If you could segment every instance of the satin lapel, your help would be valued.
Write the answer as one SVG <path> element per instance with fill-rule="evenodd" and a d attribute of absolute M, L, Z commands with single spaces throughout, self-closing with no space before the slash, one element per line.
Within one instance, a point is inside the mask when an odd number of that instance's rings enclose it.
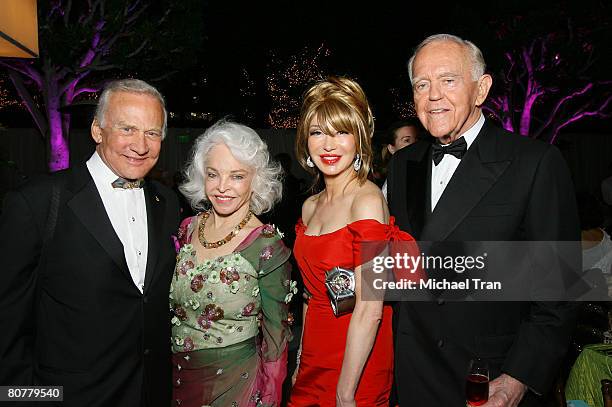
<path fill-rule="evenodd" d="M 111 258 L 122 272 L 132 281 L 125 258 L 123 246 L 112 225 L 105 209 L 103 203 L 96 186 L 88 171 L 86 166 L 82 165 L 74 168 L 73 177 L 66 187 L 74 193 L 73 197 L 67 202 L 67 205 L 90 233 L 98 242 Z"/>
<path fill-rule="evenodd" d="M 465 218 L 469 213 L 496 182 L 499 177 L 507 168 L 511 161 L 506 153 L 500 157 L 496 156 L 496 134 L 487 134 L 486 130 L 488 126 L 485 125 L 456 170 L 424 228 L 421 237 L 422 241 L 441 241 L 446 239 L 449 235 Z"/>
<path fill-rule="evenodd" d="M 416 238 L 420 235 L 424 225 L 426 212 L 429 208 L 426 208 L 428 200 L 426 199 L 428 190 L 427 183 L 430 177 L 427 172 L 429 167 L 428 164 L 429 150 L 420 161 L 406 161 L 406 208 L 408 221 L 410 225 L 410 234 Z"/>
<path fill-rule="evenodd" d="M 160 243 L 165 236 L 161 236 L 166 204 L 165 200 L 162 195 L 156 192 L 155 188 L 148 180 L 145 185 L 145 197 L 147 216 L 148 240 L 148 253 L 145 277 L 145 293 L 155 277 L 158 270 L 156 266 L 159 252 Z M 166 236 L 166 239 L 170 240 L 170 236 Z"/>
<path fill-rule="evenodd" d="M 427 155 L 426 162 L 426 171 L 424 179 L 425 179 L 425 196 L 424 217 L 424 221 L 426 224 L 432 212 L 431 199 L 431 184 L 432 164 L 433 166 L 432 157 L 432 149 L 430 148 Z"/>

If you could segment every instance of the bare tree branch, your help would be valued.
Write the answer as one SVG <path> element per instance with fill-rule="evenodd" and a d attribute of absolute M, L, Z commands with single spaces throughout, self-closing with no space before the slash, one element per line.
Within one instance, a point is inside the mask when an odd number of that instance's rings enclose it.
<path fill-rule="evenodd" d="M 50 6 L 49 11 L 47 14 L 47 20 L 49 21 L 54 19 L 54 15 L 57 14 L 61 14 L 61 9 L 62 5 L 61 4 L 61 0 L 53 0 L 52 3 L 51 8 Z"/>
<path fill-rule="evenodd" d="M 103 8 L 105 0 L 95 0 L 92 4 L 91 0 L 88 0 L 89 9 L 88 12 L 83 14 L 79 21 L 81 24 L 86 25 L 90 23 L 94 17 L 98 16 L 102 17 L 104 14 L 104 10 Z"/>
<path fill-rule="evenodd" d="M 538 85 L 534 75 L 534 70 L 530 53 L 533 49 L 535 45 L 535 39 L 531 44 L 529 53 L 525 48 L 523 48 L 522 55 L 527 73 L 527 85 L 520 122 L 519 130 L 521 135 L 528 135 L 530 130 L 530 123 L 531 109 L 537 98 L 541 95 L 541 91 L 538 89 Z"/>
<path fill-rule="evenodd" d="M 99 78 L 104 75 L 108 80 L 112 75 L 98 74 L 122 67 L 125 60 L 119 60 L 117 50 L 123 57 L 131 58 L 147 53 L 148 62 L 155 63 L 154 59 L 159 47 L 151 38 L 144 38 L 138 42 L 130 41 L 130 48 L 116 47 L 122 40 L 137 33 L 134 39 L 151 33 L 145 31 L 134 33 L 139 23 L 149 17 L 146 12 L 153 2 L 142 0 L 45 0 L 39 3 L 45 18 L 41 18 L 41 36 L 44 51 L 40 58 L 33 62 L 0 59 L 0 69 L 7 69 L 17 92 L 42 134 L 49 139 L 50 152 L 49 165 L 51 169 L 59 169 L 68 164 L 68 148 L 66 136 L 70 125 L 70 112 L 60 112 L 61 105 L 71 104 L 74 98 L 99 91 Z M 168 22 L 175 14 L 170 11 L 184 0 L 170 0 L 167 7 L 157 14 L 156 23 Z M 165 72 L 152 80 L 159 81 L 177 72 Z M 163 33 L 164 27 L 156 32 L 156 37 Z M 162 70 L 152 69 L 158 73 Z"/>
<path fill-rule="evenodd" d="M 126 58 L 131 58 L 139 54 L 144 49 L 147 44 L 149 44 L 149 40 L 148 39 L 144 41 L 143 42 L 143 43 L 137 48 L 132 52 L 127 55 Z"/>
<path fill-rule="evenodd" d="M 157 82 L 162 80 L 180 71 L 176 70 L 171 70 L 157 77 L 150 79 L 151 82 Z"/>
<path fill-rule="evenodd" d="M 88 68 L 89 71 L 104 71 L 118 68 L 119 66 L 115 64 L 108 64 L 104 65 L 90 65 Z"/>
<path fill-rule="evenodd" d="M 527 90 L 524 83 L 524 77 L 528 75 L 526 70 L 525 67 L 526 63 L 523 59 L 523 57 L 522 53 L 518 53 L 520 54 L 516 57 L 521 63 L 520 67 L 517 67 L 516 76 L 515 82 L 523 93 L 527 93 Z M 510 83 L 514 82 L 511 79 Z"/>
<path fill-rule="evenodd" d="M 16 89 L 25 106 L 30 113 L 43 138 L 47 136 L 48 128 L 45 117 L 44 117 L 30 93 L 25 86 L 18 74 L 14 71 L 9 70 L 8 75 Z"/>
<path fill-rule="evenodd" d="M 140 5 L 141 1 L 139 0 L 134 0 L 133 3 L 129 4 L 130 3 L 126 4 L 126 6 L 124 12 L 124 16 L 126 16 L 126 17 L 134 12 Z"/>
<path fill-rule="evenodd" d="M 88 75 L 92 71 L 84 71 L 73 77 L 69 79 L 59 86 L 59 93 L 62 94 L 66 93 L 70 88 L 73 88 L 77 86 L 80 81 Z"/>
<path fill-rule="evenodd" d="M 161 24 L 165 23 L 168 17 L 173 9 L 174 4 L 172 4 L 166 9 L 162 17 L 159 19 L 158 24 Z"/>
<path fill-rule="evenodd" d="M 73 96 L 75 98 L 81 94 L 84 93 L 96 93 L 100 91 L 101 89 L 100 85 L 95 87 L 82 87 L 75 90 Z"/>
<path fill-rule="evenodd" d="M 506 71 L 506 75 L 503 75 L 503 77 L 506 83 L 507 83 L 511 82 L 511 78 L 510 76 L 513 71 L 515 67 L 515 61 L 512 55 L 512 53 L 508 52 L 504 54 L 509 64 L 508 70 Z"/>
<path fill-rule="evenodd" d="M 29 78 L 33 81 L 40 87 L 42 83 L 42 78 L 39 72 L 34 69 L 27 64 L 20 61 L 16 61 L 13 63 L 8 63 L 7 60 L 0 59 L 0 66 L 3 66 L 8 69 L 19 73 Z"/>
<path fill-rule="evenodd" d="M 69 17 L 71 12 L 72 4 L 72 0 L 68 0 L 68 2 L 64 9 L 64 26 L 67 27 L 68 27 L 69 23 Z"/>
<path fill-rule="evenodd" d="M 541 126 L 539 130 L 538 129 L 538 134 L 542 134 L 543 131 L 550 126 L 550 125 L 556 117 L 558 113 L 561 108 L 565 103 L 578 97 L 583 95 L 588 92 L 592 89 L 593 85 L 592 83 L 587 83 L 583 88 L 576 91 L 559 99 L 555 106 L 549 115 L 547 120 Z"/>
<path fill-rule="evenodd" d="M 490 108 L 489 106 L 483 105 L 482 108 L 483 111 L 488 113 L 494 117 L 495 119 L 501 123 L 502 121 L 500 115 L 498 114 L 498 110 Z"/>
<path fill-rule="evenodd" d="M 70 67 L 64 66 L 57 72 L 58 77 L 60 78 L 64 78 L 70 73 L 74 71 L 70 68 Z"/>
<path fill-rule="evenodd" d="M 501 102 L 498 97 L 488 98 L 488 104 L 492 104 L 494 109 L 499 110 L 501 109 Z"/>
<path fill-rule="evenodd" d="M 126 20 L 126 25 L 131 26 L 138 18 L 148 7 L 148 5 L 144 5 L 140 6 L 140 1 L 136 1 L 132 6 L 129 11 L 129 16 Z M 137 7 L 141 7 L 138 10 Z"/>
<path fill-rule="evenodd" d="M 612 116 L 612 111 L 606 111 L 607 107 L 612 101 L 612 95 L 609 95 L 605 101 L 597 108 L 594 110 L 586 111 L 582 109 L 574 114 L 569 118 L 564 121 L 555 127 L 555 129 L 551 138 L 551 143 L 554 143 L 561 129 L 576 121 L 580 120 L 585 117 L 599 116 L 603 118 L 608 118 Z"/>

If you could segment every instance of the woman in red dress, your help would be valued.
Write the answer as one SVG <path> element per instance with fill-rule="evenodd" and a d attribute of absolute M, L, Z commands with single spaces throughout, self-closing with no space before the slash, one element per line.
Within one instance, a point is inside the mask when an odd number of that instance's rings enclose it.
<path fill-rule="evenodd" d="M 311 295 L 304 307 L 304 326 L 298 360 L 298 366 L 292 378 L 293 386 L 289 406 L 387 406 L 393 378 L 393 342 L 391 325 L 392 311 L 383 301 L 361 301 L 361 261 L 362 242 L 398 240 L 413 240 L 408 234 L 399 231 L 390 218 L 385 200 L 379 188 L 367 179 L 372 161 L 371 138 L 373 134 L 373 117 L 363 90 L 356 82 L 346 78 L 330 78 L 311 87 L 304 97 L 296 143 L 296 154 L 303 167 L 314 175 L 322 190 L 306 200 L 302 208 L 302 217 L 295 228 L 297 233 L 294 251 L 306 288 Z M 336 266 L 355 270 L 356 302 L 352 312 L 338 317 L 334 315 L 325 286 L 325 272 Z"/>

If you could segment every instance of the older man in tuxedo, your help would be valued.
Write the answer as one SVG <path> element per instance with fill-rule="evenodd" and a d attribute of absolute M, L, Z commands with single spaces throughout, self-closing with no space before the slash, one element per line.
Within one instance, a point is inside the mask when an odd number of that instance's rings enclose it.
<path fill-rule="evenodd" d="M 419 45 L 408 64 L 417 115 L 424 126 L 437 140 L 436 144 L 418 142 L 396 153 L 389 168 L 389 205 L 398 225 L 421 241 L 449 242 L 472 241 L 579 241 L 580 233 L 571 179 L 561 154 L 554 146 L 506 132 L 484 118 L 481 108 L 492 84 L 492 77 L 486 74 L 482 53 L 474 44 L 452 35 L 441 34 L 428 37 Z M 561 302 L 452 302 L 439 298 L 430 302 L 403 302 L 398 305 L 396 317 L 396 381 L 400 406 L 465 406 L 465 383 L 470 359 L 478 355 L 488 361 L 491 371 L 490 396 L 486 406 L 538 406 L 544 403 L 542 396 L 549 390 L 567 349 L 575 317 L 573 305 Z"/>
<path fill-rule="evenodd" d="M 3 263 L 0 275 L 0 385 L 63 385 L 63 406 L 130 406 L 169 406 L 171 391 L 170 337 L 168 306 L 168 293 L 175 257 L 172 235 L 177 228 L 179 215 L 177 199 L 172 192 L 158 183 L 143 179 L 157 162 L 166 129 L 166 111 L 163 97 L 155 88 L 140 80 L 129 79 L 111 82 L 102 93 L 90 131 L 97 148 L 89 160 L 64 171 L 33 180 L 6 196 L 0 224 L 0 257 Z"/>

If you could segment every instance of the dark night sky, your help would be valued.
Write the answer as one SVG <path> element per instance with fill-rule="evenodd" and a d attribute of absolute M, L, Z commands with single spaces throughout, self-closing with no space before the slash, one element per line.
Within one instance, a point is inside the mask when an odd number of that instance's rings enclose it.
<path fill-rule="evenodd" d="M 269 61 L 269 54 L 272 49 L 276 55 L 287 56 L 306 46 L 314 48 L 323 43 L 332 51 L 328 61 L 328 73 L 351 76 L 359 81 L 365 89 L 378 116 L 392 117 L 386 104 L 390 87 L 396 87 L 407 81 L 405 64 L 415 44 L 428 34 L 441 31 L 449 31 L 456 6 L 449 5 L 447 12 L 437 9 L 433 12 L 423 13 L 416 19 L 416 8 L 421 6 L 414 2 L 382 2 L 356 6 L 354 2 L 325 2 L 317 0 L 305 2 L 286 2 L 274 0 L 262 2 L 239 2 L 235 1 L 211 2 L 206 11 L 206 27 L 208 38 L 205 59 L 209 76 L 210 94 L 219 113 L 232 113 L 235 104 L 240 102 L 235 85 L 241 69 L 246 67 L 251 74 L 262 70 Z"/>
<path fill-rule="evenodd" d="M 454 1 L 374 1 L 364 5 L 354 1 L 312 0 L 304 1 L 202 0 L 203 17 L 202 32 L 194 29 L 194 35 L 205 38 L 202 48 L 193 52 L 195 67 L 176 66 L 178 73 L 165 83 L 157 83 L 168 99 L 169 110 L 185 115 L 189 112 L 212 112 L 208 121 L 194 122 L 175 118 L 168 124 L 180 127 L 203 127 L 222 116 L 230 115 L 255 127 L 265 127 L 264 117 L 269 107 L 269 98 L 264 97 L 264 76 L 272 51 L 277 57 L 286 58 L 307 47 L 315 49 L 323 43 L 332 52 L 325 62 L 326 73 L 353 77 L 363 86 L 373 107 L 378 129 L 384 129 L 397 118 L 392 108 L 391 88 L 397 89 L 403 101 L 411 98 L 406 69 L 406 63 L 415 45 L 428 35 L 441 32 L 453 33 L 474 41 L 482 50 L 489 66 L 495 69 L 502 59 L 504 48 L 498 44 L 493 35 L 494 21 L 507 19 L 511 16 L 540 13 L 544 10 L 565 10 L 568 15 L 578 18 L 606 5 L 604 0 L 582 0 L 578 2 L 567 0 L 506 0 L 471 0 L 464 5 Z M 257 97 L 249 99 L 240 94 L 242 70 L 246 70 L 257 83 Z M 26 111 L 0 115 L 0 121 L 7 125 L 28 126 L 32 123 Z M 579 121 L 580 129 L 609 129 L 611 120 L 601 123 L 595 120 Z M 606 58 L 598 63 L 606 70 L 612 63 L 612 39 L 608 38 Z M 256 111 L 256 118 L 251 122 L 240 116 L 245 107 Z M 75 125 L 88 126 L 89 117 L 82 120 L 75 118 Z M 604 18 L 610 27 L 610 15 Z"/>
<path fill-rule="evenodd" d="M 534 12 L 534 7 L 543 10 L 560 8 L 558 1 L 497 1 L 472 0 L 469 7 L 463 7 L 456 2 L 398 1 L 378 1 L 358 6 L 356 2 L 311 0 L 307 1 L 207 1 L 204 14 L 207 40 L 200 57 L 207 73 L 207 85 L 186 95 L 184 90 L 190 86 L 174 82 L 170 88 L 170 102 L 183 111 L 189 109 L 188 103 L 195 95 L 206 111 L 214 111 L 215 118 L 228 114 L 236 114 L 246 102 L 238 90 L 241 70 L 245 67 L 252 77 L 262 73 L 269 60 L 271 51 L 280 56 L 288 56 L 307 46 L 314 48 L 323 43 L 332 51 L 327 61 L 328 73 L 350 76 L 358 80 L 364 88 L 371 102 L 380 129 L 396 119 L 391 107 L 389 88 L 398 88 L 406 99 L 410 98 L 406 64 L 414 46 L 429 34 L 447 32 L 472 40 L 481 47 L 489 65 L 498 63 L 503 53 L 492 37 L 492 21 L 514 15 L 526 15 Z M 594 0 L 584 0 L 579 6 L 569 1 L 565 5 L 569 13 L 582 13 L 599 4 Z M 181 75 L 184 81 L 195 82 L 199 71 Z M 250 125 L 262 126 L 260 122 Z"/>

